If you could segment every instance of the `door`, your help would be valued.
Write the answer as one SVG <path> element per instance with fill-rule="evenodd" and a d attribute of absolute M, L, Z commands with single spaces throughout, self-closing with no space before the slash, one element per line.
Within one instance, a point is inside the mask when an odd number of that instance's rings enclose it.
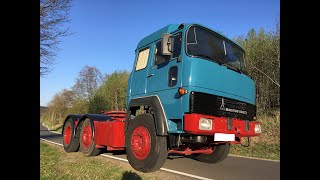
<path fill-rule="evenodd" d="M 131 84 L 131 95 L 132 97 L 144 95 L 146 94 L 146 79 L 148 67 L 147 69 L 148 60 L 150 55 L 150 47 L 146 47 L 138 51 L 138 53 L 136 56 L 135 66 L 133 70 Z"/>
<path fill-rule="evenodd" d="M 171 56 L 166 56 L 161 54 L 161 40 L 154 42 L 152 50 L 152 55 L 150 55 L 150 59 L 148 67 L 147 82 L 146 91 L 148 95 L 157 94 L 159 97 L 163 106 L 168 120 L 171 119 L 181 119 L 181 99 L 178 93 L 178 89 L 181 85 L 181 70 L 182 62 L 180 62 L 181 43 L 182 39 L 182 33 L 180 32 L 173 35 L 174 40 L 173 52 Z M 160 64 L 156 65 L 155 64 L 156 61 L 165 62 Z M 162 60 L 166 59 L 167 61 Z"/>

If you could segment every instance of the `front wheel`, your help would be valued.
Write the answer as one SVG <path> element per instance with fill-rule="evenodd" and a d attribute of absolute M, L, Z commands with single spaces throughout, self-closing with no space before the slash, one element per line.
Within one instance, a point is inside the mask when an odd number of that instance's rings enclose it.
<path fill-rule="evenodd" d="M 126 150 L 127 158 L 130 164 L 135 170 L 143 172 L 152 172 L 160 169 L 164 164 L 168 154 L 167 145 L 167 141 L 166 136 L 157 136 L 153 116 L 150 114 L 142 114 L 137 116 L 130 122 L 125 138 Z"/>
<path fill-rule="evenodd" d="M 196 155 L 196 159 L 202 162 L 211 163 L 218 163 L 224 160 L 227 156 L 229 152 L 230 148 L 230 143 L 225 143 L 227 144 L 223 144 L 215 145 L 213 148 L 213 152 L 210 154 L 202 154 Z"/>

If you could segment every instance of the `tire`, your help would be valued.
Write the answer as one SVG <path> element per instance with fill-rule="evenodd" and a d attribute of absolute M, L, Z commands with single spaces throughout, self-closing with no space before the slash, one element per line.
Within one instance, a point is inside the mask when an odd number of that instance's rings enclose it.
<path fill-rule="evenodd" d="M 230 143 L 225 143 L 227 144 L 221 144 L 217 145 L 214 147 L 214 151 L 210 154 L 202 154 L 196 155 L 196 159 L 201 162 L 212 163 L 218 163 L 224 160 L 227 156 L 229 152 L 230 148 Z"/>
<path fill-rule="evenodd" d="M 74 135 L 75 129 L 74 131 L 75 126 L 74 123 L 71 118 L 65 122 L 63 130 L 63 146 L 65 151 L 68 152 L 74 152 L 78 151 L 79 147 L 79 138 L 74 137 Z"/>
<path fill-rule="evenodd" d="M 167 144 L 167 136 L 160 136 L 156 135 L 156 132 L 153 115 L 149 114 L 142 114 L 137 116 L 132 120 L 130 122 L 125 138 L 126 152 L 129 163 L 135 170 L 143 172 L 153 172 L 158 170 L 162 167 L 166 160 L 168 155 Z"/>
<path fill-rule="evenodd" d="M 93 127 L 93 125 L 91 126 L 91 122 L 89 118 L 85 119 L 82 125 L 80 136 L 80 151 L 86 156 L 95 156 L 99 154 L 100 154 L 101 149 L 96 148 L 96 144 L 94 143 L 93 134 L 93 130 L 91 127 Z"/>

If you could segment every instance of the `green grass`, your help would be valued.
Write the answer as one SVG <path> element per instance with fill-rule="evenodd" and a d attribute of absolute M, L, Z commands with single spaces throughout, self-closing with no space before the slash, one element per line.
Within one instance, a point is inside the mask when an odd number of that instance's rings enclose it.
<path fill-rule="evenodd" d="M 47 129 L 48 127 L 48 130 L 56 132 L 62 133 L 63 124 L 57 123 L 57 121 L 49 121 L 45 118 L 43 117 L 39 119 L 41 120 L 40 121 L 44 127 L 45 126 Z"/>
<path fill-rule="evenodd" d="M 61 148 L 42 142 L 40 144 L 40 179 L 121 179 L 123 174 L 126 172 L 121 168 L 117 166 L 110 164 L 110 162 L 103 160 L 98 157 L 91 158 L 85 157 L 79 153 L 67 153 L 63 152 Z"/>
<path fill-rule="evenodd" d="M 60 147 L 41 141 L 40 142 L 40 179 L 102 179 L 115 180 L 130 179 L 134 180 L 149 179 L 162 179 L 169 176 L 166 172 L 159 171 L 151 173 L 144 174 L 135 170 L 127 163 L 98 156 L 94 157 L 85 157 L 81 152 L 69 153 L 64 152 L 62 147 Z"/>
<path fill-rule="evenodd" d="M 249 157 L 253 157 L 269 159 L 274 160 L 280 160 L 280 145 L 276 144 L 271 144 L 271 145 L 263 143 L 257 143 L 252 146 L 246 147 L 244 147 L 240 145 L 231 145 L 230 154 L 237 155 L 239 155 Z"/>
<path fill-rule="evenodd" d="M 240 145 L 232 145 L 230 150 L 230 154 L 245 156 L 250 157 L 254 157 L 270 159 L 275 160 L 280 160 L 280 112 L 279 110 L 277 111 L 270 112 L 267 114 L 263 114 L 258 116 L 258 120 L 261 124 L 262 132 L 260 136 L 250 138 L 250 146 L 248 147 L 244 147 Z M 246 139 L 244 139 L 243 144 L 246 144 Z"/>

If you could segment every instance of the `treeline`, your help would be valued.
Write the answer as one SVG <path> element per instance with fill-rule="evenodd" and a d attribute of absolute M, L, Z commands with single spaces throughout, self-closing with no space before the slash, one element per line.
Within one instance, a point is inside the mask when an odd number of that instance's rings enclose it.
<path fill-rule="evenodd" d="M 60 125 L 64 122 L 63 121 L 67 114 L 101 113 L 102 111 L 117 110 L 125 110 L 126 89 L 129 76 L 130 72 L 124 70 L 120 71 L 116 71 L 111 74 L 108 74 L 103 76 L 99 69 L 95 67 L 85 66 L 79 73 L 78 77 L 76 78 L 76 82 L 71 89 L 64 89 L 57 93 L 48 104 L 45 114 L 41 117 L 41 121 L 46 123 L 51 126 Z"/>
<path fill-rule="evenodd" d="M 116 71 L 111 74 L 103 76 L 99 69 L 95 67 L 85 66 L 79 73 L 74 86 L 70 89 L 64 89 L 55 95 L 48 105 L 46 112 L 41 118 L 43 120 L 53 125 L 62 123 L 67 114 L 98 113 L 102 111 L 117 110 L 125 110 L 127 81 L 129 77 L 130 72 L 124 70 L 122 71 Z M 253 78 L 256 84 L 257 106 L 258 113 L 279 110 L 280 106 L 280 26 L 278 21 L 274 30 L 267 32 L 261 28 L 258 32 L 252 28 L 245 36 L 240 36 L 233 39 L 242 46 L 246 52 L 246 59 L 245 61 L 249 75 Z"/>
<path fill-rule="evenodd" d="M 235 38 L 235 41 L 239 44 L 245 49 L 246 53 L 246 59 L 245 63 L 249 74 L 252 77 L 256 84 L 256 93 L 257 109 L 258 113 L 274 110 L 279 110 L 280 106 L 280 24 L 278 20 L 275 27 L 272 31 L 267 32 L 262 28 L 257 32 L 256 30 L 252 29 L 248 32 L 246 36 L 240 36 Z"/>

